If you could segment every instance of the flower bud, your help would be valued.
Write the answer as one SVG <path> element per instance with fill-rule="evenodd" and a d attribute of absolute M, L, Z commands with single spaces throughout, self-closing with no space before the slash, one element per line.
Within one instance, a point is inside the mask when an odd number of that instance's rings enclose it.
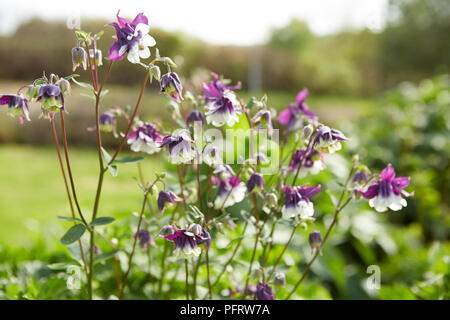
<path fill-rule="evenodd" d="M 89 51 L 89 55 L 91 60 L 92 65 L 94 65 L 94 61 L 96 62 L 97 66 L 101 66 L 103 65 L 102 60 L 102 54 L 101 50 L 97 49 L 95 49 L 95 60 L 94 57 L 94 49 L 90 49 Z"/>
<path fill-rule="evenodd" d="M 275 208 L 278 204 L 278 200 L 277 196 L 273 193 L 268 193 L 265 198 L 267 205 L 271 208 Z"/>
<path fill-rule="evenodd" d="M 154 65 L 152 66 L 151 66 L 149 70 L 150 70 L 150 73 L 153 78 L 159 81 L 161 80 L 161 72 L 159 67 L 155 65 Z"/>
<path fill-rule="evenodd" d="M 160 86 L 160 92 L 170 96 L 171 97 L 175 100 L 179 102 L 183 101 L 182 92 L 182 87 L 181 82 L 178 76 L 175 72 L 170 72 L 165 74 L 161 77 Z"/>
<path fill-rule="evenodd" d="M 309 139 L 314 130 L 314 127 L 310 124 L 306 126 L 303 129 L 303 138 L 305 139 Z"/>
<path fill-rule="evenodd" d="M 286 279 L 284 273 L 280 273 L 282 272 L 275 274 L 275 278 L 274 282 L 276 286 L 284 286 L 286 283 Z"/>
<path fill-rule="evenodd" d="M 264 179 L 262 174 L 257 173 L 253 173 L 250 178 L 247 182 L 247 188 L 249 192 L 256 191 L 254 192 L 259 192 L 264 189 L 265 185 Z"/>
<path fill-rule="evenodd" d="M 87 68 L 87 54 L 85 50 L 81 47 L 76 47 L 72 49 L 72 61 L 73 67 L 72 71 L 74 72 L 77 68 L 78 66 L 82 65 L 83 69 L 86 70 Z"/>
<path fill-rule="evenodd" d="M 312 249 L 313 254 L 316 250 L 320 250 L 321 249 L 322 239 L 320 232 L 321 231 L 315 230 L 309 233 L 309 243 Z"/>
<path fill-rule="evenodd" d="M 259 282 L 257 286 L 255 295 L 258 300 L 275 300 L 275 297 L 271 287 L 266 283 L 263 283 Z"/>

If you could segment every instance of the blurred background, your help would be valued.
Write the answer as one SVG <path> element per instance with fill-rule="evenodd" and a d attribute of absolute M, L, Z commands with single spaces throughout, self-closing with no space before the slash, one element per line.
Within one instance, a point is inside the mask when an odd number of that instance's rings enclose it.
<path fill-rule="evenodd" d="M 345 153 L 359 152 L 362 161 L 376 171 L 391 162 L 400 176 L 411 176 L 416 196 L 401 213 L 380 214 L 357 209 L 339 225 L 332 254 L 324 261 L 332 267 L 313 270 L 326 284 L 326 293 L 320 288 L 308 287 L 310 296 L 321 298 L 369 298 L 370 294 L 361 290 L 360 282 L 365 273 L 364 267 L 372 263 L 382 264 L 384 282 L 391 284 L 381 289 L 380 298 L 449 298 L 449 218 L 450 92 L 450 2 L 445 0 L 301 1 L 228 1 L 224 4 L 207 1 L 134 2 L 108 1 L 108 8 L 99 2 L 79 0 L 72 2 L 41 1 L 37 4 L 20 0 L 3 0 L 0 7 L 0 93 L 12 93 L 42 75 L 42 71 L 64 75 L 72 74 L 71 49 L 76 43 L 72 28 L 78 23 L 84 31 L 106 30 L 99 46 L 106 58 L 114 29 L 104 26 L 113 21 L 118 8 L 122 16 L 131 18 L 143 10 L 150 20 L 152 34 L 162 55 L 172 57 L 179 66 L 177 72 L 185 83 L 207 79 L 211 70 L 244 85 L 239 95 L 244 99 L 268 93 L 270 106 L 279 111 L 287 107 L 300 89 L 309 88 L 308 106 L 325 122 L 340 129 L 353 140 L 346 147 Z M 65 249 L 58 243 L 63 227 L 55 216 L 68 214 L 48 120 L 38 119 L 39 106 L 32 104 L 32 121 L 21 125 L 7 116 L 5 107 L 0 113 L 0 263 L 15 261 L 25 269 L 30 267 L 20 261 L 41 260 Z M 67 100 L 69 141 L 82 206 L 88 211 L 92 203 L 97 171 L 94 134 L 86 129 L 93 126 L 94 105 L 75 88 Z M 134 178 L 137 174 L 135 167 L 122 166 L 120 176 L 106 183 L 101 208 L 101 215 L 127 216 L 139 206 L 140 196 Z M 143 75 L 141 68 L 124 61 L 114 65 L 108 86 L 110 92 L 103 101 L 103 107 L 134 105 Z M 165 109 L 167 99 L 159 95 L 157 84 L 152 84 L 146 91 L 141 109 L 142 118 L 170 121 L 170 112 Z M 156 157 L 145 162 L 148 174 L 162 166 Z M 81 80 L 88 81 L 88 73 L 78 69 Z M 106 145 L 115 144 L 113 137 L 104 137 Z"/>

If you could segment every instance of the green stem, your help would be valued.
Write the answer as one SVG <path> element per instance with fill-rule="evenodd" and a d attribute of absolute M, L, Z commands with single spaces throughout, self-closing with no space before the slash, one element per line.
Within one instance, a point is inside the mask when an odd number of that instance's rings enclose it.
<path fill-rule="evenodd" d="M 296 225 L 292 231 L 292 232 L 280 255 L 276 261 L 272 269 L 272 270 L 267 279 L 269 279 L 270 280 L 274 273 L 275 273 L 277 265 L 278 265 L 287 249 L 293 238 L 296 231 L 298 227 L 298 225 Z"/>
<path fill-rule="evenodd" d="M 186 292 L 186 300 L 189 300 L 189 280 L 188 265 L 188 261 L 189 260 L 185 259 L 185 272 L 186 278 L 185 282 Z"/>

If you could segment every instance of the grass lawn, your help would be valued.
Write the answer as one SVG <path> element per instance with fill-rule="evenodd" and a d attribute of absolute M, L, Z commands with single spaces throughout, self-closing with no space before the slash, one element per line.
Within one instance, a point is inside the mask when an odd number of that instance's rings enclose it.
<path fill-rule="evenodd" d="M 38 239 L 43 239 L 54 245 L 60 245 L 58 241 L 67 226 L 67 222 L 60 221 L 56 216 L 70 216 L 70 210 L 66 201 L 66 195 L 63 182 L 54 147 L 50 146 L 8 145 L 0 145 L 0 246 L 26 246 Z M 116 178 L 106 173 L 98 216 L 116 216 L 130 214 L 134 211 L 138 211 L 141 203 L 142 193 L 136 182 L 137 172 L 136 165 L 122 164 L 119 168 L 119 174 Z M 98 167 L 97 156 L 94 149 L 84 149 L 76 148 L 70 150 L 72 169 L 82 211 L 89 217 L 91 213 L 97 181 Z M 157 168 L 157 162 L 148 157 L 142 164 L 148 178 L 153 178 L 151 172 Z"/>

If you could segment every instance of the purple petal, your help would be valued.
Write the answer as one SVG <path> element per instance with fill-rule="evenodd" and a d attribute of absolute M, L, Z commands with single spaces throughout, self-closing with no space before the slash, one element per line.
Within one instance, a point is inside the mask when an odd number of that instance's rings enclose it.
<path fill-rule="evenodd" d="M 377 184 L 373 185 L 371 185 L 366 192 L 361 192 L 364 198 L 369 199 L 371 199 L 378 195 L 379 191 L 379 185 Z"/>
<path fill-rule="evenodd" d="M 133 21 L 132 24 L 136 26 L 137 25 L 140 23 L 146 24 L 147 25 L 149 24 L 148 19 L 144 14 L 144 12 L 143 14 L 142 12 L 138 14 Z"/>
<path fill-rule="evenodd" d="M 391 182 L 395 177 L 396 174 L 394 169 L 392 168 L 391 164 L 388 164 L 387 168 L 383 169 L 381 173 L 382 180 L 385 181 Z"/>
<path fill-rule="evenodd" d="M 308 95 L 309 92 L 308 89 L 303 89 L 305 90 L 302 90 L 297 94 L 296 99 L 296 103 L 299 105 L 301 105 L 304 101 Z"/>

